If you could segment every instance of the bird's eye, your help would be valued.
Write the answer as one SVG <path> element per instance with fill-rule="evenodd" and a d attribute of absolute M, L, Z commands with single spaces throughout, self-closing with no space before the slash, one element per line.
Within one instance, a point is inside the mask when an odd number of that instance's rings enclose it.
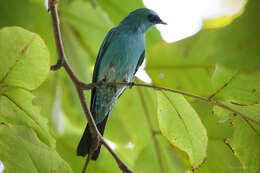
<path fill-rule="evenodd" d="M 148 14 L 148 20 L 153 23 L 156 23 L 158 21 L 158 17 L 154 15 L 150 14 L 149 16 Z"/>

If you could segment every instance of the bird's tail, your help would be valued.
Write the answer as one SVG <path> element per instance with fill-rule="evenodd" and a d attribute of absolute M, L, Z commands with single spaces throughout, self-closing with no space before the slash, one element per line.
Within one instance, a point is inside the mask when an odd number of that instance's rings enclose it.
<path fill-rule="evenodd" d="M 88 123 L 85 129 L 84 133 L 77 148 L 77 155 L 79 156 L 83 156 L 83 157 L 87 155 L 88 154 L 92 143 L 92 139 L 89 125 Z M 105 128 L 105 127 L 108 116 L 106 116 L 106 117 L 101 123 L 97 124 L 97 127 L 99 131 L 103 136 Z M 98 147 L 98 148 L 93 154 L 91 159 L 93 160 L 97 160 L 98 157 L 100 152 L 101 146 Z"/>

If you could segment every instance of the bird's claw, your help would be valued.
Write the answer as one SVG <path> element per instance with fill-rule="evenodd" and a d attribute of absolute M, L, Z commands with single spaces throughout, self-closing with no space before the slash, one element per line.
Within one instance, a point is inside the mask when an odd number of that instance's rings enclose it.
<path fill-rule="evenodd" d="M 101 88 L 105 87 L 105 79 L 102 80 L 98 82 L 98 86 Z"/>
<path fill-rule="evenodd" d="M 130 82 L 129 85 L 130 90 L 136 83 L 137 82 Z"/>

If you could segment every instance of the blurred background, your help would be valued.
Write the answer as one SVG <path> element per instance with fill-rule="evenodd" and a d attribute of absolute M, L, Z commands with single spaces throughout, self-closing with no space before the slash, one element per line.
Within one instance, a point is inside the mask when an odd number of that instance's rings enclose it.
<path fill-rule="evenodd" d="M 134 81 L 141 83 L 151 83 L 162 86 L 177 89 L 201 96 L 208 97 L 227 82 L 238 70 L 241 74 L 230 87 L 217 94 L 215 99 L 225 102 L 231 101 L 241 104 L 254 106 L 255 112 L 259 111 L 260 92 L 259 83 L 260 79 L 259 71 L 260 59 L 259 55 L 260 29 L 259 18 L 260 2 L 252 0 L 198 0 L 123 0 L 59 0 L 59 7 L 60 22 L 65 51 L 69 62 L 78 77 L 86 83 L 91 83 L 92 73 L 99 48 L 106 34 L 112 27 L 117 26 L 122 19 L 135 9 L 146 7 L 155 10 L 168 25 L 154 27 L 146 34 L 146 62 Z M 233 126 L 234 117 L 230 113 L 220 110 L 209 104 L 195 99 L 186 98 L 198 114 L 208 133 L 207 158 L 197 169 L 192 169 L 193 166 L 185 152 L 171 143 L 161 134 L 158 121 L 157 108 L 158 104 L 155 90 L 135 87 L 126 91 L 118 101 L 111 114 L 108 122 L 105 137 L 118 155 L 131 168 L 136 172 L 175 173 L 193 172 L 205 173 L 256 172 L 260 170 L 258 165 L 253 165 L 254 169 L 246 169 L 248 162 L 243 162 L 244 157 L 231 150 L 223 139 L 231 138 L 241 126 Z M 72 83 L 63 69 L 54 72 L 50 71 L 47 78 L 41 86 L 33 91 L 35 98 L 32 103 L 41 107 L 41 115 L 47 119 L 50 130 L 56 141 L 55 150 L 74 172 L 81 172 L 85 159 L 76 156 L 76 148 L 87 122 L 79 102 L 78 96 Z M 50 54 L 50 64 L 56 64 L 57 57 L 50 16 L 46 9 L 47 2 L 42 0 L 1 0 L 0 5 L 0 29 L 9 26 L 19 26 L 32 32 L 39 34 L 47 46 Z M 104 147 L 97 162 L 91 162 L 88 169 L 89 172 L 105 173 L 120 172 L 114 160 Z M 249 152 L 259 153 L 259 136 L 254 139 L 251 134 L 252 141 L 258 141 Z M 259 156 L 253 155 L 254 164 L 259 163 Z M 259 135 L 259 126 L 253 124 L 255 132 Z M 90 91 L 85 91 L 88 103 L 90 99 Z M 0 161 L 0 173 L 4 168 Z M 158 143 L 157 147 L 154 140 Z"/>

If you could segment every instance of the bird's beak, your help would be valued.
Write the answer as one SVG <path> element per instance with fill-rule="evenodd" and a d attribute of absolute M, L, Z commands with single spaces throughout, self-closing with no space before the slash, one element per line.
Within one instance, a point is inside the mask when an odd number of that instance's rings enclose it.
<path fill-rule="evenodd" d="M 167 23 L 160 19 L 158 22 L 158 24 L 168 25 L 167 24 Z"/>

